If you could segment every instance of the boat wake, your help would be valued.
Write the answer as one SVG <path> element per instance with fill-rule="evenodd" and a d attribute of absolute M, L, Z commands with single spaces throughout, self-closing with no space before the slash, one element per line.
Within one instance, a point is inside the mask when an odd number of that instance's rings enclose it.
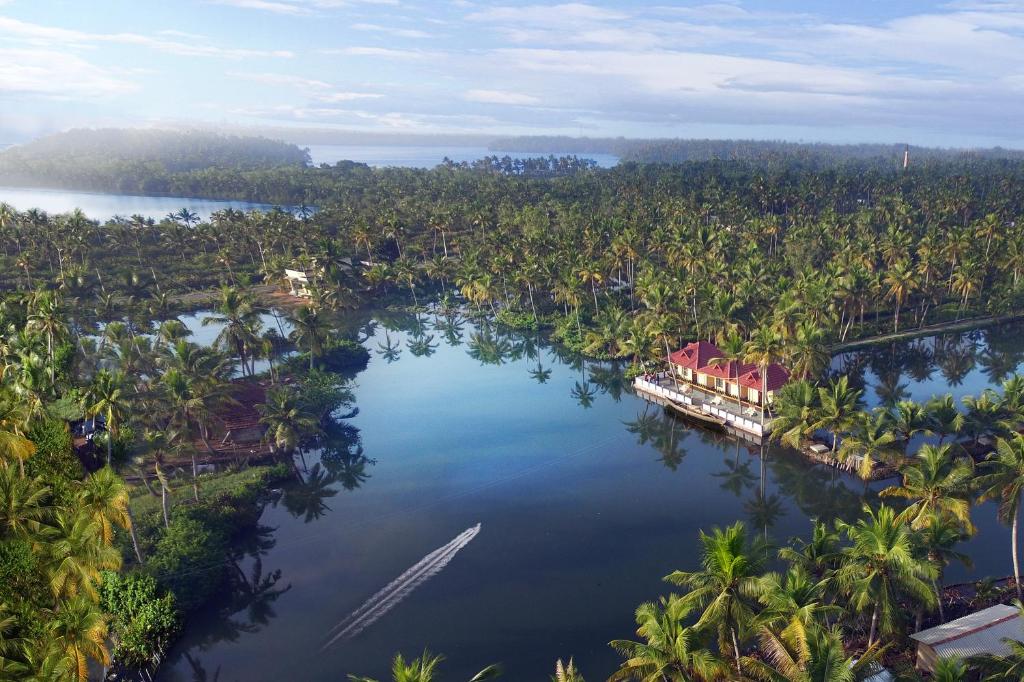
<path fill-rule="evenodd" d="M 460 534 L 446 544 L 430 553 L 386 586 L 372 596 L 359 607 L 325 634 L 326 641 L 321 648 L 322 652 L 341 639 L 354 637 L 375 622 L 402 601 L 421 584 L 442 570 L 462 548 L 466 546 L 480 531 L 482 525 L 478 523 Z"/>

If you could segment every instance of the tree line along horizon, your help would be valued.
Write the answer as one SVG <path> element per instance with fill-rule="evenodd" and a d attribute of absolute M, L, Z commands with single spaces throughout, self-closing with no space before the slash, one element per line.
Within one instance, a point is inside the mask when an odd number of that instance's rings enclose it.
<path fill-rule="evenodd" d="M 91 606 L 94 625 L 61 652 L 17 650 L 11 672 L 29 679 L 44 663 L 69 674 L 68 660 L 104 659 L 102 636 L 120 625 L 99 607 L 100 570 L 120 564 L 103 529 L 122 539 L 132 525 L 122 501 L 83 522 L 67 510 L 72 490 L 94 483 L 67 463 L 65 448 L 53 445 L 61 472 L 31 470 L 51 457 L 23 456 L 31 444 L 57 439 L 61 420 L 101 391 L 145 389 L 180 430 L 201 441 L 204 429 L 197 419 L 214 393 L 198 376 L 219 376 L 205 363 L 223 364 L 177 338 L 166 338 L 159 355 L 135 332 L 174 317 L 184 294 L 227 285 L 216 304 L 232 332 L 219 344 L 231 362 L 250 366 L 265 351 L 246 328 L 258 306 L 244 291 L 255 282 L 279 283 L 285 266 L 314 271 L 313 299 L 293 315 L 304 357 L 289 368 L 320 382 L 315 367 L 335 346 L 321 311 L 381 301 L 441 301 L 458 289 L 471 311 L 510 327 L 543 330 L 569 348 L 594 357 L 621 357 L 638 366 L 664 359 L 683 339 L 714 338 L 722 346 L 750 349 L 757 340 L 802 378 L 780 398 L 780 417 L 800 413 L 787 430 L 803 435 L 810 424 L 827 424 L 853 443 L 869 417 L 898 443 L 900 411 L 865 414 L 839 380 L 813 387 L 827 364 L 831 343 L 953 318 L 1015 313 L 1021 304 L 1020 268 L 1024 267 L 1021 167 L 1012 161 L 935 164 L 905 173 L 874 168 L 809 170 L 796 165 L 774 172 L 742 163 L 570 170 L 561 177 L 524 177 L 493 168 L 447 165 L 428 171 L 350 167 L 295 171 L 294 183 L 321 182 L 317 210 L 300 216 L 283 210 L 244 213 L 227 209 L 202 222 L 187 208 L 159 221 L 140 216 L 97 222 L 78 212 L 57 216 L 0 205 L 0 287 L 4 290 L 4 397 L 12 415 L 5 422 L 3 475 L 32 501 L 30 517 L 6 515 L 2 544 L 20 571 L 44 572 L 39 565 L 20 564 L 27 548 L 47 546 L 78 521 L 80 546 L 92 552 L 75 579 L 82 584 L 30 593 L 41 600 L 4 619 L 2 656 L 32 640 L 17 629 L 20 617 L 36 616 L 37 639 L 73 599 Z M 812 535 L 833 538 L 835 556 L 825 562 L 830 583 L 823 572 L 777 577 L 802 597 L 783 597 L 762 577 L 763 563 L 744 558 L 749 574 L 714 575 L 726 553 L 749 554 L 756 541 L 740 527 L 714 531 L 701 538 L 706 551 L 704 570 L 673 579 L 686 593 L 637 612 L 641 642 L 616 645 L 628 654 L 617 679 L 849 679 L 843 669 L 866 674 L 867 661 L 893 656 L 875 642 L 878 632 L 907 633 L 900 612 L 905 604 L 927 619 L 939 607 L 934 581 L 969 528 L 958 509 L 980 491 L 961 489 L 965 457 L 949 443 L 893 458 L 911 498 L 923 492 L 924 468 L 932 514 L 909 515 L 886 505 L 866 509 L 862 520 Z M 151 534 L 137 553 L 131 542 L 118 546 L 130 565 L 153 549 L 180 566 L 221 551 L 231 523 L 218 515 L 233 504 L 246 508 L 259 495 L 245 487 L 167 507 L 163 489 L 155 495 Z M 1019 437 L 1009 436 L 1009 395 L 979 395 L 994 405 L 984 432 L 1000 436 L 996 457 L 969 479 L 1003 476 L 1010 507 L 1019 499 L 1020 464 L 1003 452 L 1022 448 Z M 293 450 L 310 425 L 294 396 L 282 391 L 273 436 L 284 453 Z M 191 583 L 177 586 L 158 581 L 130 587 L 162 623 L 175 612 L 156 603 L 170 595 L 187 602 Z M 114 369 L 97 371 L 95 350 L 79 344 L 87 320 L 112 320 L 108 355 Z M 740 626 L 739 614 L 761 617 L 777 596 L 795 610 L 772 621 L 751 620 Z M 205 169 L 209 190 L 247 177 L 248 171 Z M 947 548 L 924 551 L 917 536 L 941 528 Z M 979 429 L 988 408 L 966 409 L 966 434 Z M 714 616 L 714 585 L 737 600 Z M 141 448 L 151 467 L 154 451 L 139 432 L 125 448 Z M 325 400 L 349 400 L 340 385 L 322 387 Z M 154 442 L 174 431 L 169 422 L 148 426 Z M 885 551 L 867 558 L 871 537 L 885 537 Z M 885 613 L 866 608 L 878 603 L 881 588 L 890 599 Z M 833 663 L 858 657 L 866 664 L 854 668 Z M 127 500 L 113 477 L 111 499 Z M 57 435 L 44 437 L 34 431 L 46 423 Z M 870 575 L 856 574 L 850 565 L 873 567 Z M 794 553 L 815 540 L 802 540 L 790 547 Z M 285 170 L 264 171 L 268 182 Z"/>

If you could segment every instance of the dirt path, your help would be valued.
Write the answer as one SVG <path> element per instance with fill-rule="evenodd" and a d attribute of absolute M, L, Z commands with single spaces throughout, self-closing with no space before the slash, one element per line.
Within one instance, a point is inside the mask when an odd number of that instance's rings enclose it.
<path fill-rule="evenodd" d="M 834 353 L 885 343 L 949 332 L 962 331 L 967 331 L 1024 319 L 1024 314 L 1015 314 L 1002 316 L 974 318 L 931 325 L 899 332 L 870 337 L 833 345 L 829 350 Z"/>

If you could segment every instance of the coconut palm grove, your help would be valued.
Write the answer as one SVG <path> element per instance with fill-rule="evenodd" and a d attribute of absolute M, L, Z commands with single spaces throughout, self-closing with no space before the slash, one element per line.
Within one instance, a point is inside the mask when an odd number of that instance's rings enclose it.
<path fill-rule="evenodd" d="M 0 153 L 0 165 L 20 184 L 262 202 L 266 207 L 198 215 L 186 207 L 166 215 L 94 216 L 0 203 L 0 678 L 7 680 L 155 679 L 176 643 L 226 594 L 248 608 L 266 608 L 288 588 L 250 559 L 253 543 L 272 543 L 261 515 L 279 502 L 308 522 L 325 514 L 338 488 L 357 489 L 383 452 L 364 454 L 355 422 L 366 364 L 391 363 L 404 351 L 428 359 L 443 339 L 471 324 L 470 356 L 485 366 L 537 354 L 528 345 L 549 347 L 585 372 L 572 397 L 584 409 L 610 386 L 677 430 L 740 445 L 762 460 L 784 450 L 801 475 L 844 480 L 844 513 L 810 512 L 802 535 L 778 538 L 740 515 L 676 540 L 694 560 L 685 569 L 664 558 L 662 591 L 619 617 L 620 638 L 599 643 L 619 660 L 597 680 L 1024 680 L 1019 516 L 1024 486 L 1024 379 L 1012 354 L 987 388 L 966 396 L 943 389 L 917 400 L 896 384 L 879 401 L 841 358 L 852 349 L 884 359 L 904 339 L 1009 325 L 1024 313 L 1024 161 L 1007 156 L 935 151 L 905 165 L 903 155 L 851 153 L 841 146 L 753 149 L 725 158 L 596 167 L 585 156 L 489 159 L 418 169 L 345 162 L 316 166 L 294 145 L 214 134 L 165 133 L 181 154 L 141 165 L 114 143 L 112 131 L 79 131 Z M 486 520 L 428 556 L 356 610 L 338 633 L 347 637 L 401 620 L 404 594 L 472 551 Z M 458 652 L 398 651 L 377 664 L 395 680 L 442 680 Z M 407 347 L 366 327 L 369 309 L 416 320 Z M 596 679 L 578 650 L 551 659 L 542 675 L 558 681 Z M 474 680 L 517 676 L 514 657 L 485 661 Z M 949 572 L 983 559 L 999 573 L 950 584 Z M 531 374 L 539 390 L 552 373 L 538 361 Z M 933 357 L 941 363 L 957 350 L 936 344 Z M 333 679 L 370 680 L 351 667 Z M 985 521 L 986 544 L 968 544 Z M 207 674 L 191 659 L 193 680 Z M 508 339 L 531 339 L 518 352 Z M 402 424 L 413 435 L 428 424 Z M 376 576 L 382 586 L 401 572 Z"/>

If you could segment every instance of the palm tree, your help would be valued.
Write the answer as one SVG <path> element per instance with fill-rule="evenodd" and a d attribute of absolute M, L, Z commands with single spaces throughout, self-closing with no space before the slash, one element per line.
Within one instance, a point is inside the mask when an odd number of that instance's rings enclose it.
<path fill-rule="evenodd" d="M 0 390 L 0 461 L 6 461 L 17 460 L 20 474 L 24 477 L 24 462 L 36 452 L 36 445 L 25 436 L 24 431 L 29 419 L 29 413 L 24 402 L 19 400 L 7 390 Z"/>
<path fill-rule="evenodd" d="M 743 360 L 758 365 L 762 381 L 762 389 L 760 394 L 761 412 L 761 425 L 763 430 L 764 425 L 765 411 L 768 407 L 767 384 L 767 371 L 769 366 L 776 362 L 781 358 L 783 347 L 783 340 L 780 334 L 770 327 L 764 326 L 758 328 L 747 342 Z"/>
<path fill-rule="evenodd" d="M 1001 438 L 997 439 L 996 452 L 980 466 L 985 473 L 977 479 L 976 483 L 981 491 L 979 501 L 999 499 L 998 515 L 1002 521 L 1011 523 L 1011 548 L 1015 583 L 1018 599 L 1022 597 L 1018 547 L 1018 527 L 1022 493 L 1024 493 L 1024 436 L 1015 433 L 1011 439 Z"/>
<path fill-rule="evenodd" d="M 30 479 L 16 473 L 12 464 L 0 463 L 0 530 L 6 538 L 24 538 L 36 535 L 40 530 L 42 522 L 47 520 L 50 509 L 46 503 L 52 491 L 38 479 Z"/>
<path fill-rule="evenodd" d="M 267 426 L 265 437 L 273 450 L 287 455 L 293 453 L 301 438 L 309 435 L 318 429 L 318 420 L 305 406 L 299 395 L 291 388 L 283 387 L 268 392 L 266 397 L 267 403 L 256 406 L 261 415 L 260 422 Z"/>
<path fill-rule="evenodd" d="M 584 678 L 578 671 L 571 657 L 567 663 L 563 663 L 562 659 L 557 660 L 555 666 L 555 674 L 551 677 L 551 682 L 585 682 Z"/>
<path fill-rule="evenodd" d="M 811 383 L 805 380 L 788 382 L 780 391 L 771 437 L 798 450 L 802 443 L 813 435 L 820 411 L 819 393 Z"/>
<path fill-rule="evenodd" d="M 83 597 L 79 596 L 60 602 L 48 629 L 48 635 L 63 652 L 67 660 L 71 662 L 70 668 L 74 671 L 74 678 L 80 682 L 88 682 L 89 678 L 88 664 L 89 658 L 99 661 L 104 665 L 110 664 L 110 657 L 106 647 L 107 633 L 107 622 L 103 613 L 94 603 Z"/>
<path fill-rule="evenodd" d="M 327 324 L 316 310 L 309 306 L 304 305 L 298 308 L 289 320 L 293 326 L 292 339 L 298 345 L 305 348 L 309 354 L 309 364 L 310 370 L 314 369 L 315 359 L 322 354 L 327 337 Z"/>
<path fill-rule="evenodd" d="M 58 598 L 75 596 L 83 594 L 92 600 L 96 600 L 101 571 L 119 569 L 121 565 L 121 553 L 115 548 L 101 542 L 99 524 L 87 514 L 62 509 L 53 515 L 52 536 L 47 546 L 46 561 L 49 567 L 49 581 L 53 595 Z"/>
<path fill-rule="evenodd" d="M 842 550 L 843 563 L 836 573 L 837 584 L 850 595 L 849 606 L 856 612 L 871 611 L 868 647 L 875 643 L 877 632 L 888 635 L 899 632 L 903 617 L 903 609 L 899 601 L 901 597 L 907 597 L 926 606 L 934 606 L 934 596 L 927 581 L 935 572 L 927 562 L 918 559 L 913 551 L 913 540 L 908 525 L 900 520 L 893 508 L 883 505 L 877 511 L 865 505 L 862 518 L 853 524 L 837 521 L 837 527 L 841 529 L 852 544 Z"/>
<path fill-rule="evenodd" d="M 100 540 L 107 545 L 112 544 L 114 539 L 114 525 L 118 526 L 129 531 L 136 557 L 141 565 L 143 562 L 131 517 L 128 488 L 108 465 L 93 473 L 77 485 L 77 501 L 79 510 L 90 516 L 98 524 Z"/>
<path fill-rule="evenodd" d="M 419 657 L 411 660 L 407 663 L 402 654 L 397 654 L 393 660 L 392 667 L 392 682 L 434 682 L 437 668 L 444 659 L 442 655 L 433 655 L 427 650 Z M 502 669 L 496 665 L 491 665 L 474 675 L 468 682 L 481 682 L 499 677 Z M 377 682 L 371 678 L 352 675 L 348 675 L 349 682 Z"/>
<path fill-rule="evenodd" d="M 766 548 L 759 536 L 748 542 L 746 530 L 742 521 L 724 529 L 714 528 L 710 536 L 701 531 L 702 569 L 695 572 L 676 571 L 666 577 L 667 581 L 691 590 L 683 597 L 686 602 L 704 610 L 695 627 L 715 626 L 718 630 L 720 651 L 725 651 L 732 645 L 738 675 L 742 676 L 740 642 L 756 613 L 758 606 L 757 599 L 765 588 L 760 578 L 766 555 Z"/>
<path fill-rule="evenodd" d="M 870 412 L 859 412 L 856 416 L 851 432 L 843 441 L 838 454 L 840 461 L 845 461 L 851 454 L 861 458 L 858 473 L 863 480 L 868 481 L 871 477 L 875 461 L 889 461 L 896 451 L 896 438 L 890 429 L 888 414 L 880 409 Z"/>
<path fill-rule="evenodd" d="M 935 567 L 936 571 L 932 581 L 933 588 L 938 604 L 938 609 L 941 622 L 945 622 L 945 618 L 940 587 L 942 585 L 945 568 L 953 561 L 958 561 L 969 568 L 973 565 L 969 556 L 954 549 L 955 545 L 969 538 L 958 521 L 952 519 L 935 516 L 915 535 L 916 539 L 928 560 Z"/>
<path fill-rule="evenodd" d="M 248 369 L 247 361 L 255 352 L 255 348 L 258 342 L 261 323 L 259 315 L 260 311 L 254 306 L 248 296 L 231 287 L 224 287 L 221 292 L 221 299 L 214 313 L 206 316 L 201 323 L 205 326 L 215 324 L 223 326 L 214 342 L 215 346 L 231 351 L 239 357 L 243 373 Z"/>
<path fill-rule="evenodd" d="M 964 416 L 957 408 L 953 398 L 949 393 L 939 397 L 934 397 L 925 404 L 925 411 L 929 424 L 929 429 L 940 437 L 940 445 L 947 436 L 962 431 L 964 424 Z"/>
<path fill-rule="evenodd" d="M 766 628 L 761 629 L 760 640 L 761 649 L 769 660 L 747 659 L 747 669 L 752 678 L 769 682 L 850 682 L 867 677 L 874 668 L 882 652 L 873 646 L 858 657 L 847 656 L 842 632 L 836 625 L 829 629 L 815 623 L 807 628 L 787 630 L 777 634 Z"/>
<path fill-rule="evenodd" d="M 617 682 L 627 680 L 712 680 L 725 678 L 727 667 L 702 644 L 700 629 L 683 624 L 695 606 L 687 600 L 674 594 L 667 597 L 662 597 L 658 603 L 649 602 L 640 605 L 636 610 L 637 634 L 643 641 L 615 640 L 609 644 L 626 659 L 617 671 L 609 677 L 609 682 Z"/>
<path fill-rule="evenodd" d="M 966 458 L 955 458 L 952 453 L 952 446 L 948 444 L 937 446 L 925 443 L 912 459 L 901 467 L 903 477 L 902 486 L 890 486 L 879 493 L 883 497 L 902 497 L 913 501 L 899 516 L 915 530 L 923 528 L 936 517 L 954 519 L 970 534 L 975 530 L 970 518 L 974 469 L 973 462 Z"/>
<path fill-rule="evenodd" d="M 107 451 L 106 466 L 111 467 L 113 439 L 118 435 L 122 421 L 128 417 L 130 404 L 129 399 L 125 389 L 127 384 L 125 376 L 120 370 L 112 372 L 102 369 L 95 375 L 86 395 L 86 412 L 94 417 L 100 415 L 104 417 L 104 425 L 107 432 Z"/>
<path fill-rule="evenodd" d="M 833 436 L 832 452 L 836 452 L 839 439 L 839 433 L 848 430 L 855 422 L 860 406 L 863 391 L 850 388 L 848 376 L 844 375 L 837 380 L 831 381 L 828 387 L 818 387 L 819 399 L 821 406 L 814 427 L 830 431 Z"/>
<path fill-rule="evenodd" d="M 841 556 L 840 545 L 840 535 L 827 524 L 817 520 L 813 522 L 811 539 L 806 541 L 799 538 L 792 540 L 789 546 L 783 547 L 779 550 L 779 558 L 805 571 L 819 581 L 828 576 L 840 565 Z"/>

